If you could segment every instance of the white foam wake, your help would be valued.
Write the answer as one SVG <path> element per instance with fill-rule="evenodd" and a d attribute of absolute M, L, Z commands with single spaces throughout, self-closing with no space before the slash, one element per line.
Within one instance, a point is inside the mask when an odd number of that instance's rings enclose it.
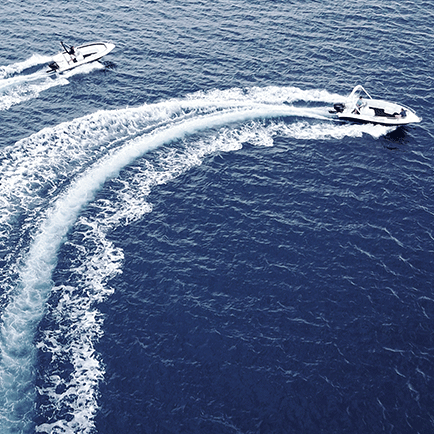
<path fill-rule="evenodd" d="M 52 87 L 65 85 L 69 83 L 66 77 L 57 76 L 53 78 L 47 76 L 46 71 L 39 71 L 29 75 L 20 75 L 0 80 L 0 111 L 7 110 L 13 106 L 38 97 L 40 93 Z"/>
<path fill-rule="evenodd" d="M 51 59 L 51 57 L 37 54 L 33 54 L 30 58 L 20 62 L 5 66 L 0 66 L 0 79 L 6 78 L 15 74 L 21 73 L 21 72 L 34 66 L 38 66 L 39 65 L 48 63 Z"/>

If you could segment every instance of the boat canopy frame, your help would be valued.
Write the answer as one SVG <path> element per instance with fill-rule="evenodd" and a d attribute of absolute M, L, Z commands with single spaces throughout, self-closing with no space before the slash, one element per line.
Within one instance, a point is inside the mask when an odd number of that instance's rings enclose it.
<path fill-rule="evenodd" d="M 364 89 L 362 85 L 359 85 L 355 86 L 348 98 L 350 100 L 356 99 L 361 96 L 363 97 L 364 96 L 368 97 L 369 99 L 373 99 L 369 93 Z"/>

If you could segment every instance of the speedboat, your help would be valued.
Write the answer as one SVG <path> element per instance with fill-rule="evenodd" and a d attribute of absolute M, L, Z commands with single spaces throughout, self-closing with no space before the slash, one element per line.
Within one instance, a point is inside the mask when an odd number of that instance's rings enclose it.
<path fill-rule="evenodd" d="M 52 60 L 48 65 L 49 69 L 47 71 L 48 73 L 55 72 L 59 73 L 70 70 L 84 64 L 96 61 L 111 52 L 115 47 L 114 43 L 102 42 L 91 43 L 82 45 L 76 47 L 72 46 L 68 48 L 61 42 L 63 49 L 63 51 L 54 56 Z"/>
<path fill-rule="evenodd" d="M 416 115 L 415 111 L 401 104 L 378 99 L 373 99 L 361 85 L 357 85 L 352 91 L 344 103 L 338 103 L 334 104 L 334 110 L 330 110 L 330 113 L 336 114 L 339 119 L 347 121 L 351 121 L 359 123 L 370 123 L 391 126 L 398 126 L 407 125 L 413 123 L 418 123 L 422 120 Z"/>

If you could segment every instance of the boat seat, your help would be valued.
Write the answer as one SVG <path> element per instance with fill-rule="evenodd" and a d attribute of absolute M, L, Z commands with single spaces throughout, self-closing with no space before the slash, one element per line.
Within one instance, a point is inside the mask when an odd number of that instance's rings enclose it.
<path fill-rule="evenodd" d="M 375 114 L 375 116 L 382 117 L 394 118 L 398 113 L 393 114 L 389 114 L 384 111 L 384 109 L 380 108 L 372 107 L 368 107 L 373 110 L 374 110 Z"/>

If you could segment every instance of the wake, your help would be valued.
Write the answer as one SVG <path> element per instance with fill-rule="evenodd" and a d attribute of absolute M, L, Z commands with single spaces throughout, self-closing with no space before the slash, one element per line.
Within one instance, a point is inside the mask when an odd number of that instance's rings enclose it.
<path fill-rule="evenodd" d="M 1 80 L 22 72 L 32 67 L 48 63 L 52 59 L 48 56 L 44 56 L 36 54 L 33 54 L 30 58 L 22 62 L 15 63 L 7 66 L 0 66 L 0 80 Z"/>
<path fill-rule="evenodd" d="M 0 340 L 0 425 L 2 432 L 53 432 L 56 428 L 61 432 L 92 433 L 97 407 L 97 390 L 104 373 L 93 346 L 102 332 L 102 321 L 95 306 L 111 294 L 106 281 L 121 270 L 122 252 L 107 241 L 105 234 L 118 226 L 139 219 L 153 208 L 146 201 L 154 186 L 167 182 L 203 162 L 208 155 L 240 149 L 247 142 L 259 146 L 273 146 L 273 138 L 277 136 L 287 137 L 293 140 L 340 140 L 346 137 L 359 137 L 366 133 L 376 136 L 388 133 L 388 128 L 362 125 L 337 124 L 332 122 L 323 103 L 333 102 L 337 97 L 324 91 L 305 91 L 294 88 L 270 87 L 200 93 L 151 105 L 112 111 L 103 111 L 41 131 L 2 151 L 0 158 L 0 203 L 4 211 L 0 217 L 0 236 L 7 249 L 8 269 L 12 270 L 2 282 L 5 289 Z M 33 428 L 34 411 L 37 392 L 35 388 L 37 348 L 51 354 L 53 359 L 65 357 L 74 369 L 69 380 L 48 374 L 38 392 L 50 402 L 53 409 L 61 409 L 51 421 Z M 97 247 L 89 254 L 83 245 L 76 245 L 77 255 L 83 263 L 76 268 L 77 286 L 53 288 L 52 275 L 57 263 L 58 252 L 72 230 L 82 230 L 84 240 L 92 239 Z M 59 291 L 59 300 L 51 312 L 59 330 L 47 330 L 35 345 L 36 330 L 46 311 L 47 303 L 53 291 Z M 118 180 L 113 201 L 95 200 L 97 193 L 113 180 Z M 126 181 L 118 181 L 119 172 L 134 166 L 133 175 Z M 295 107 L 292 103 L 300 100 L 314 103 L 315 107 Z M 80 217 L 85 206 L 93 210 L 93 219 Z M 9 241 L 19 225 L 21 233 L 19 240 Z M 30 244 L 26 244 L 28 233 L 32 235 Z M 59 384 L 65 392 L 59 394 Z"/>
<path fill-rule="evenodd" d="M 0 111 L 7 110 L 13 106 L 38 97 L 40 93 L 50 88 L 69 84 L 68 78 L 77 74 L 87 74 L 95 70 L 105 68 L 100 62 L 83 65 L 72 70 L 65 74 L 60 75 L 54 74 L 48 75 L 46 66 L 52 57 L 33 54 L 28 60 L 0 67 Z M 40 69 L 36 67 L 43 65 Z M 31 72 L 36 68 L 35 72 Z"/>

